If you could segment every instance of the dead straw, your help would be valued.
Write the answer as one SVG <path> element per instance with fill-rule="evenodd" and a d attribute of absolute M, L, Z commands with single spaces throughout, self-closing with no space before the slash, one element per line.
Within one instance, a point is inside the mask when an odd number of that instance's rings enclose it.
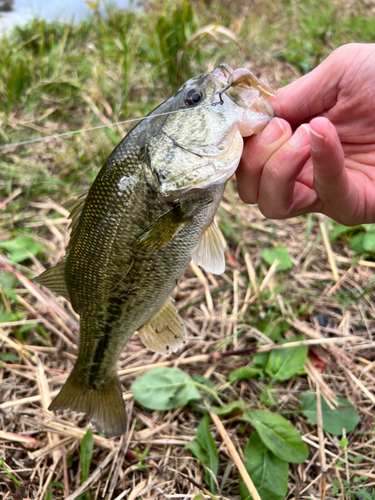
<path fill-rule="evenodd" d="M 207 410 L 209 411 L 210 416 L 218 430 L 222 438 L 228 449 L 228 451 L 234 462 L 241 476 L 253 499 L 254 500 L 262 500 L 254 485 L 239 455 L 233 443 L 225 429 L 219 417 L 213 413 L 206 403 Z"/>

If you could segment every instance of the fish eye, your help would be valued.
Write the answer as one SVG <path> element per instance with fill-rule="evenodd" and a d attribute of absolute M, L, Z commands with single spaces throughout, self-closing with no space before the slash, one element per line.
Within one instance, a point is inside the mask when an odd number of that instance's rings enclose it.
<path fill-rule="evenodd" d="M 194 106 L 198 104 L 203 98 L 203 92 L 199 89 L 192 88 L 187 91 L 185 97 L 185 104 L 188 106 Z"/>

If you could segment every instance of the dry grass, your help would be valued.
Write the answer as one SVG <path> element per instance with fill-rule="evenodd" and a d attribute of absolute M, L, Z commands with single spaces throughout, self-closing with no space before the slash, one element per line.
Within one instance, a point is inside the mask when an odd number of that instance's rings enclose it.
<path fill-rule="evenodd" d="M 285 318 L 291 326 L 287 336 L 302 332 L 307 339 L 342 338 L 340 344 L 323 344 L 315 347 L 306 367 L 307 375 L 274 386 L 279 396 L 278 412 L 284 412 L 301 433 L 310 450 L 308 462 L 291 468 L 288 498 L 329 498 L 333 479 L 340 478 L 352 484 L 355 477 L 366 476 L 366 487 L 375 484 L 372 422 L 375 400 L 373 363 L 375 355 L 373 298 L 367 293 L 357 302 L 351 299 L 354 290 L 361 295 L 371 281 L 374 262 L 353 263 L 349 252 L 341 246 L 326 247 L 323 242 L 320 217 L 302 218 L 271 222 L 263 218 L 256 209 L 236 202 L 236 213 L 227 195 L 222 206 L 241 242 L 228 248 L 228 271 L 221 277 L 214 277 L 190 268 L 176 290 L 175 297 L 189 331 L 189 339 L 185 348 L 175 356 L 162 356 L 150 353 L 135 335 L 126 347 L 119 364 L 128 418 L 128 434 L 122 438 L 110 440 L 96 436 L 89 485 L 95 498 L 125 498 L 150 498 L 191 498 L 200 491 L 177 471 L 182 472 L 200 484 L 204 483 L 202 467 L 183 446 L 194 438 L 200 414 L 189 406 L 166 412 L 151 412 L 134 403 L 130 389 L 131 382 L 154 363 L 171 362 L 191 375 L 199 374 L 213 381 L 223 402 L 241 398 L 252 408 L 262 407 L 259 402 L 264 383 L 255 379 L 227 384 L 228 373 L 247 362 L 241 357 L 218 358 L 209 363 L 185 362 L 195 355 L 248 347 L 264 337 L 253 324 L 265 317 L 275 323 Z M 80 482 L 78 450 L 88 422 L 85 416 L 69 412 L 57 416 L 46 410 L 50 399 L 63 384 L 74 363 L 78 338 L 78 323 L 67 302 L 35 287 L 24 275 L 39 272 L 40 266 L 36 261 L 30 268 L 15 272 L 19 281 L 15 292 L 27 315 L 20 323 L 40 321 L 49 334 L 53 347 L 21 345 L 13 334 L 18 324 L 1 324 L 1 343 L 3 352 L 17 352 L 21 363 L 4 363 L 0 371 L 2 399 L 0 406 L 1 454 L 7 468 L 22 485 L 21 491 L 4 472 L 0 477 L 5 498 L 43 498 L 50 482 L 62 482 L 66 491 L 76 491 L 68 499 L 76 498 Z M 360 427 L 349 436 L 349 454 L 362 457 L 357 463 L 347 460 L 335 437 L 328 435 L 309 425 L 299 411 L 298 394 L 310 387 L 327 395 L 347 397 L 355 406 L 361 415 Z M 238 499 L 238 472 L 218 430 L 211 427 L 219 452 L 219 498 Z M 271 273 L 260 257 L 260 247 L 269 245 L 270 239 L 287 246 L 294 263 L 293 271 L 280 273 L 277 268 Z M 222 422 L 238 452 L 244 449 L 250 430 L 233 415 Z M 51 225 L 51 245 L 61 246 L 60 236 L 67 242 L 67 223 L 59 221 L 57 235 Z M 135 456 L 147 449 L 146 468 L 138 468 Z M 339 280 L 334 279 L 327 254 L 327 248 L 338 268 Z M 53 487 L 53 498 L 64 498 L 64 489 Z M 330 320 L 326 327 L 318 326 L 317 314 Z M 73 456 L 73 465 L 68 471 L 64 465 L 69 454 Z M 7 260 L 1 257 L 1 265 L 13 272 Z M 256 272 L 250 280 L 248 275 L 249 263 Z M 317 360 L 324 363 L 323 373 L 317 371 Z M 307 306 L 305 314 L 297 313 L 299 306 Z M 354 333 L 357 338 L 355 344 L 349 341 Z M 311 225 L 309 237 L 305 238 L 307 227 Z M 334 467 L 339 459 L 344 463 L 339 467 Z M 50 210 L 64 211 L 53 205 Z"/>
<path fill-rule="evenodd" d="M 360 488 L 371 490 L 375 483 L 374 425 L 375 361 L 373 276 L 375 262 L 356 258 L 343 241 L 329 243 L 330 221 L 317 216 L 280 221 L 266 220 L 255 207 L 246 206 L 239 201 L 231 181 L 217 217 L 228 242 L 226 273 L 220 277 L 208 275 L 192 264 L 173 294 L 188 330 L 188 343 L 177 355 L 159 356 L 145 349 L 135 334 L 120 357 L 119 368 L 128 418 L 128 433 L 121 438 L 108 439 L 94 434 L 94 448 L 89 477 L 83 488 L 90 487 L 93 499 L 128 499 L 194 498 L 204 485 L 204 469 L 184 446 L 195 438 L 202 407 L 191 405 L 166 412 L 146 410 L 134 401 L 130 388 L 133 381 L 156 363 L 180 366 L 187 374 L 203 376 L 214 383 L 216 394 L 224 404 L 242 398 L 249 408 L 265 408 L 260 399 L 267 381 L 258 379 L 228 383 L 228 373 L 248 363 L 250 356 L 219 357 L 204 361 L 202 355 L 218 352 L 224 353 L 271 342 L 263 330 L 287 322 L 286 339 L 300 333 L 319 344 L 310 350 L 304 372 L 290 380 L 274 384 L 279 403 L 272 410 L 284 415 L 298 429 L 310 451 L 308 461 L 290 467 L 288 499 L 353 499 Z M 9 475 L 0 464 L 0 497 L 7 499 L 48 499 L 50 486 L 54 500 L 79 498 L 81 485 L 80 444 L 89 424 L 86 417 L 72 412 L 48 413 L 48 403 L 63 385 L 75 361 L 78 341 L 78 320 L 69 303 L 29 281 L 44 269 L 34 255 L 20 265 L 10 262 L 5 251 L 0 256 L 0 273 L 14 274 L 16 280 L 10 293 L 0 284 L 1 310 L 14 316 L 0 324 L 0 352 L 14 355 L 0 364 L 0 456 Z M 50 58 L 48 44 L 54 37 L 41 29 L 39 40 L 24 34 L 30 52 L 14 52 L 27 69 L 38 51 L 47 71 L 39 75 L 30 74 L 24 101 L 16 101 L 9 115 L 0 112 L 0 134 L 3 142 L 115 121 L 144 114 L 171 91 L 163 86 L 167 75 L 160 76 L 160 64 L 136 59 L 140 28 L 135 41 L 116 27 L 116 14 L 104 44 L 94 27 L 80 34 L 85 43 L 72 43 L 64 26 L 67 41 L 58 37 L 54 48 L 61 57 Z M 125 129 L 117 127 L 115 132 L 96 132 L 5 151 L 1 159 L 0 242 L 23 232 L 43 245 L 44 266 L 49 267 L 61 259 L 68 241 L 68 213 L 63 204 L 73 192 L 82 192 Z M 291 15 L 276 17 L 277 3 L 256 1 L 250 10 L 246 2 L 241 2 L 241 15 L 233 15 L 235 1 L 228 4 L 229 14 L 213 1 L 214 22 L 221 14 L 229 17 L 223 23 L 236 35 L 249 54 L 225 50 L 214 53 L 218 60 L 226 53 L 226 62 L 232 66 L 247 65 L 258 75 L 266 76 L 275 88 L 298 76 L 301 65 L 312 65 L 338 42 L 328 28 L 322 35 L 323 20 L 318 19 L 316 32 L 310 27 L 308 10 L 301 24 L 294 1 L 290 6 Z M 310 425 L 299 409 L 298 395 L 309 388 L 333 402 L 338 395 L 347 398 L 360 413 L 360 424 L 347 436 L 348 448 L 341 447 L 338 438 L 323 431 L 320 417 L 317 426 Z M 232 447 L 224 444 L 221 427 L 212 422 L 210 429 L 219 451 L 218 498 L 239 500 L 238 472 Z M 241 412 L 235 412 L 220 420 L 241 461 L 252 428 L 241 420 Z M 278 244 L 286 246 L 292 259 L 293 268 L 286 272 L 265 263 L 261 252 Z M 283 36 L 299 25 L 311 45 L 321 42 L 320 51 L 307 53 L 305 44 L 295 56 L 294 41 Z M 88 75 L 80 74 L 81 92 L 60 94 L 61 73 L 65 67 L 67 81 L 82 65 Z M 345 2 L 344 9 L 334 3 L 339 16 L 358 12 L 359 2 Z M 135 43 L 133 65 L 126 70 L 127 41 Z M 204 66 L 211 70 L 215 63 L 212 56 L 206 63 L 194 61 L 188 71 Z M 6 85 L 0 82 L 0 97 L 7 101 Z M 211 39 L 205 48 L 210 55 L 216 44 Z M 206 15 L 211 10 L 210 2 L 205 2 Z M 334 482 L 339 485 L 338 492 L 332 494 Z M 341 37 L 351 28 L 343 25 Z M 285 56 L 276 58 L 281 46 Z M 57 66 L 50 76 L 49 65 Z M 14 69 L 9 58 L 9 74 Z M 117 63 L 120 49 L 122 66 Z M 248 15 L 249 23 L 240 22 Z M 117 103 L 127 102 L 127 109 Z M 320 4 L 314 0 L 305 5 Z M 205 395 L 206 402 L 215 403 Z"/>

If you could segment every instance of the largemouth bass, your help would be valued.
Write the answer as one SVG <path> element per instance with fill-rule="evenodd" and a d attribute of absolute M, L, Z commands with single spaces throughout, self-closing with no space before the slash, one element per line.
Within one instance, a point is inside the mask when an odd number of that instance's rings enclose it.
<path fill-rule="evenodd" d="M 87 413 L 99 431 L 109 436 L 123 434 L 126 428 L 125 413 L 120 382 L 117 373 L 117 361 L 125 345 L 136 331 L 145 345 L 157 353 L 170 353 L 182 346 L 186 337 L 185 329 L 169 296 L 192 260 L 209 272 L 220 274 L 225 270 L 223 239 L 214 221 L 214 216 L 223 194 L 226 183 L 236 170 L 243 150 L 243 137 L 260 132 L 274 115 L 272 107 L 262 98 L 268 91 L 261 85 L 250 87 L 255 81 L 249 71 L 240 70 L 239 85 L 228 88 L 235 74 L 228 66 L 222 65 L 213 71 L 189 80 L 170 98 L 153 111 L 148 117 L 133 128 L 108 157 L 90 189 L 79 197 L 71 213 L 71 235 L 66 255 L 58 265 L 46 271 L 35 280 L 68 299 L 80 317 L 80 337 L 78 358 L 68 380 L 50 406 L 53 410 L 66 408 Z"/>

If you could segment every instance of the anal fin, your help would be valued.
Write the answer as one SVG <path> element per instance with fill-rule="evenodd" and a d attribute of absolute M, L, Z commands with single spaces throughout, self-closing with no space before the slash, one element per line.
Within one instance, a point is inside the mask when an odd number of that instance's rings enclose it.
<path fill-rule="evenodd" d="M 66 286 L 65 275 L 64 276 L 65 261 L 63 260 L 55 266 L 45 271 L 40 275 L 34 279 L 38 283 L 48 288 L 52 291 L 64 297 L 65 299 L 70 300 L 68 291 Z"/>
<path fill-rule="evenodd" d="M 156 314 L 153 318 L 138 329 L 138 333 L 144 345 L 153 351 L 162 354 L 168 354 L 177 350 L 186 342 L 186 329 L 180 318 L 176 309 L 170 298 L 164 305 Z"/>
<path fill-rule="evenodd" d="M 224 252 L 226 245 L 224 237 L 214 221 L 212 222 L 202 235 L 197 245 L 192 254 L 192 258 L 196 264 L 200 266 L 208 272 L 219 275 L 225 272 L 225 257 Z"/>
<path fill-rule="evenodd" d="M 109 437 L 121 435 L 126 432 L 126 418 L 121 386 L 117 374 L 101 389 L 90 388 L 82 384 L 74 368 L 67 381 L 59 393 L 49 406 L 49 410 L 53 410 L 70 409 L 79 412 L 85 412 L 96 427 L 99 432 L 104 434 Z"/>

